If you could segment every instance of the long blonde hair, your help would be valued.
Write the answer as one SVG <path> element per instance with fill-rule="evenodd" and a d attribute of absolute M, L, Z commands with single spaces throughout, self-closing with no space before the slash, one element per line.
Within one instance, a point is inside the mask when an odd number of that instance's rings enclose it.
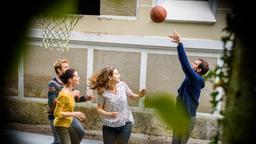
<path fill-rule="evenodd" d="M 89 88 L 92 89 L 96 89 L 98 94 L 101 96 L 105 89 L 106 90 L 112 90 L 114 89 L 114 85 L 113 84 L 109 82 L 109 77 L 112 76 L 113 76 L 113 71 L 114 73 L 115 67 L 113 66 L 107 66 L 105 67 L 99 72 L 92 75 L 89 79 Z"/>

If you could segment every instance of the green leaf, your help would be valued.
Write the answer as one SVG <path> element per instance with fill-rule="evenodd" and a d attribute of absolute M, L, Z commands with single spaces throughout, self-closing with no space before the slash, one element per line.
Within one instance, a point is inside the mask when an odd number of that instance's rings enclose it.
<path fill-rule="evenodd" d="M 152 108 L 156 109 L 161 119 L 170 127 L 175 129 L 177 134 L 183 136 L 188 128 L 189 124 L 189 119 L 188 115 L 185 111 L 183 107 L 184 106 L 178 105 L 176 107 L 175 100 L 175 96 L 171 95 L 173 94 L 162 92 L 156 92 L 158 93 L 153 93 L 145 97 L 145 107 Z"/>
<path fill-rule="evenodd" d="M 73 14 L 77 13 L 78 9 L 78 0 L 57 0 L 54 4 L 49 6 L 47 10 L 46 8 L 42 13 L 42 14 L 48 16 L 46 15 L 51 16 L 58 17 L 63 15 L 64 14 Z"/>
<path fill-rule="evenodd" d="M 215 98 L 216 98 L 219 93 L 218 91 L 215 91 L 211 93 L 211 96 Z"/>

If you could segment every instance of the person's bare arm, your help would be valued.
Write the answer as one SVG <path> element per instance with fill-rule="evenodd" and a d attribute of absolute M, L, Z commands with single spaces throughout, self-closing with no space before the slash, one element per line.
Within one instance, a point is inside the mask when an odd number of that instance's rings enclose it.
<path fill-rule="evenodd" d="M 97 104 L 97 112 L 102 115 L 113 118 L 116 118 L 118 114 L 118 112 L 108 112 L 103 109 L 104 105 L 102 104 Z"/>
<path fill-rule="evenodd" d="M 130 99 L 138 99 L 145 96 L 147 92 L 146 93 L 146 89 L 142 89 L 139 93 L 140 94 L 137 94 L 131 93 L 129 96 Z"/>

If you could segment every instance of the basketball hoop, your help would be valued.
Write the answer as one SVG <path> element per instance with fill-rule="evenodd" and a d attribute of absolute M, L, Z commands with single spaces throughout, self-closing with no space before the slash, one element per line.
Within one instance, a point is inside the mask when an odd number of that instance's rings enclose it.
<path fill-rule="evenodd" d="M 64 16 L 57 17 L 45 16 L 47 17 L 41 16 L 40 16 L 38 20 L 41 28 L 42 30 L 42 39 L 43 39 L 41 47 L 52 50 L 57 50 L 66 51 L 70 48 L 68 46 L 69 42 L 69 38 L 71 34 L 71 32 L 81 17 L 80 15 L 62 15 Z"/>

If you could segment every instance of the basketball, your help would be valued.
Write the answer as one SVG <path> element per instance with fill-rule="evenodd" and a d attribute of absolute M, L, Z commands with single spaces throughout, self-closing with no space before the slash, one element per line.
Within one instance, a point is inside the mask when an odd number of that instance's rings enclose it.
<path fill-rule="evenodd" d="M 151 8 L 150 15 L 151 20 L 157 23 L 161 23 L 162 22 L 166 19 L 167 13 L 167 12 L 164 7 L 163 7 L 159 5 L 157 6 L 153 6 L 155 7 Z"/>

